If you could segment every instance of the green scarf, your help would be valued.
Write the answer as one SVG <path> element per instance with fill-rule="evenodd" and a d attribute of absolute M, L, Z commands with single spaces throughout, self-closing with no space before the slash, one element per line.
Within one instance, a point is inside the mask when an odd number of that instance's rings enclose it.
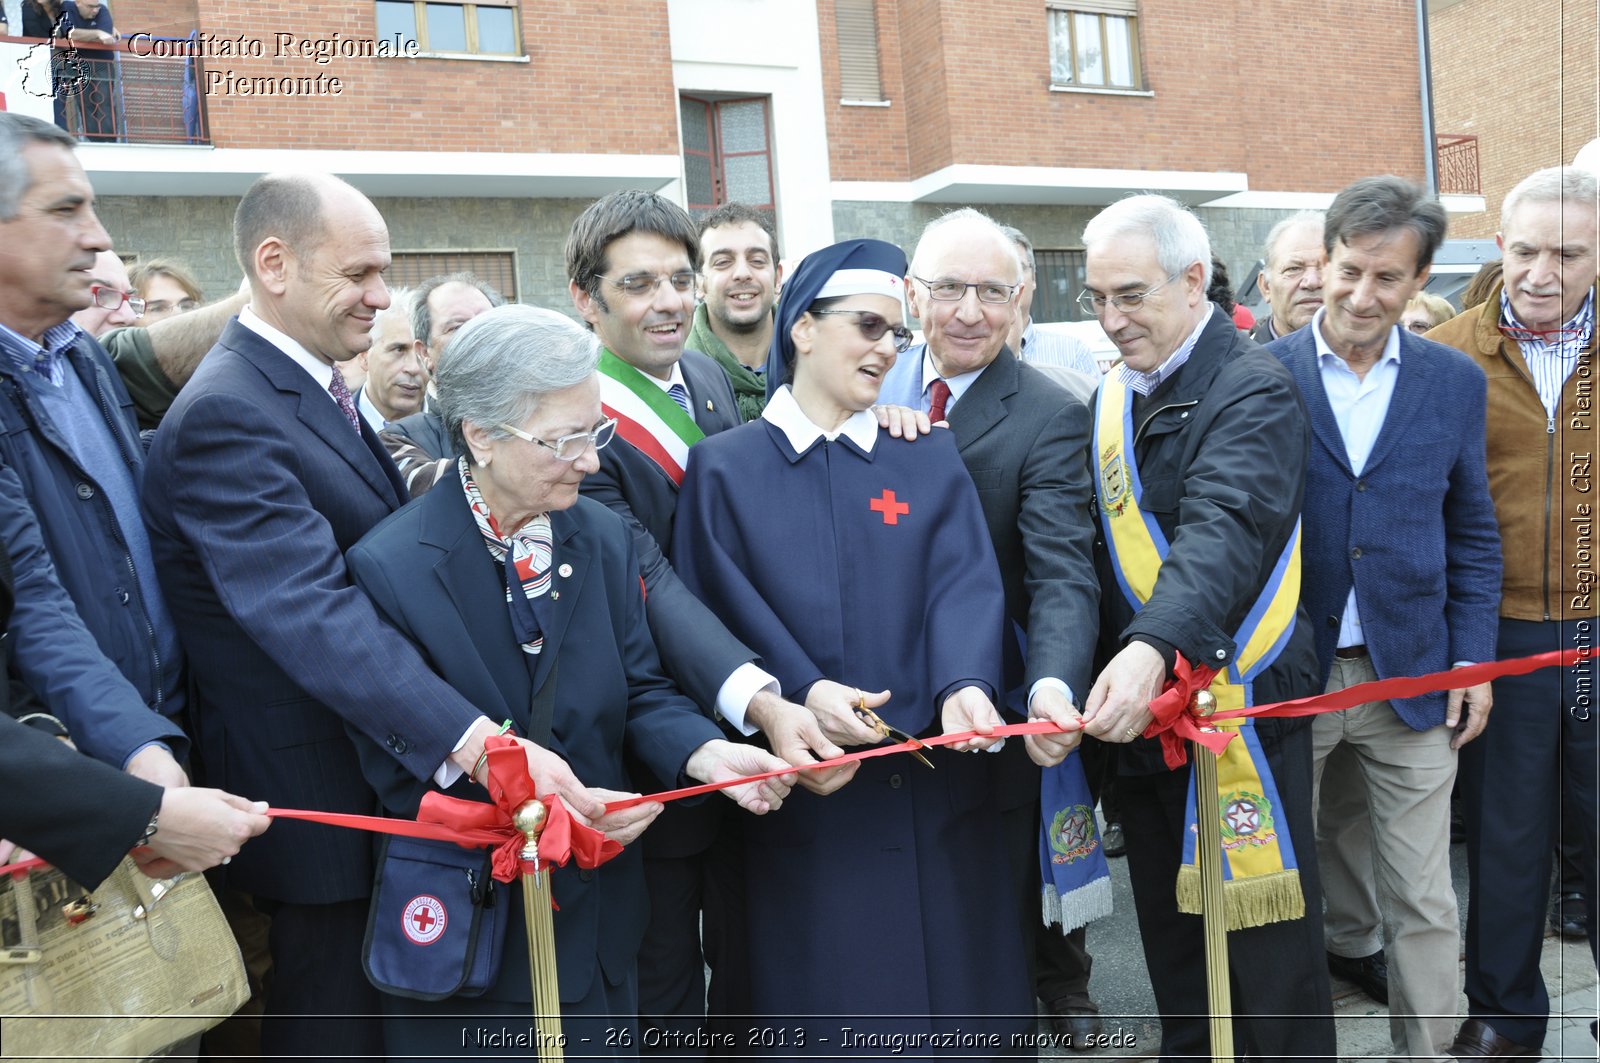
<path fill-rule="evenodd" d="M 711 329 L 705 304 L 701 303 L 696 309 L 686 347 L 706 354 L 716 360 L 726 373 L 734 390 L 741 419 L 746 422 L 755 420 L 761 415 L 766 401 L 766 386 L 764 376 L 745 366 L 733 355 L 726 345 Z"/>

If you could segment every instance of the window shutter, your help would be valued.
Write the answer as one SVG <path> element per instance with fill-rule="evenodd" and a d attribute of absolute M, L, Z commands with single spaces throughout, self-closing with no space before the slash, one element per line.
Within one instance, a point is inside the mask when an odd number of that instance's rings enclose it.
<path fill-rule="evenodd" d="M 835 0 L 835 19 L 841 78 L 841 97 L 846 100 L 879 101 L 883 99 L 879 68 L 878 39 L 875 12 L 875 0 Z"/>

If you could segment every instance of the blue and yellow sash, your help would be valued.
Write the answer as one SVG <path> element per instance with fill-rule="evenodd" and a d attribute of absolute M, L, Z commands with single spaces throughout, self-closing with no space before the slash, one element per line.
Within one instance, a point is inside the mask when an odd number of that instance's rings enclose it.
<path fill-rule="evenodd" d="M 1304 907 L 1293 846 L 1281 814 L 1279 797 L 1252 720 L 1241 718 L 1216 722 L 1217 729 L 1237 733 L 1218 759 L 1218 786 L 1228 930 L 1302 917 Z M 1133 452 L 1132 402 L 1125 384 L 1113 373 L 1100 384 L 1096 413 L 1097 493 L 1102 524 L 1121 591 L 1135 610 L 1142 608 L 1154 591 L 1161 566 L 1170 547 L 1156 519 L 1139 508 L 1143 490 Z M 1220 711 L 1253 705 L 1253 681 L 1275 661 L 1293 631 L 1301 584 L 1300 530 L 1298 522 L 1272 573 L 1234 637 L 1239 652 L 1208 686 Z M 1195 792 L 1190 788 L 1184 858 L 1177 884 L 1178 909 L 1190 913 L 1200 913 L 1200 880 L 1196 861 Z"/>

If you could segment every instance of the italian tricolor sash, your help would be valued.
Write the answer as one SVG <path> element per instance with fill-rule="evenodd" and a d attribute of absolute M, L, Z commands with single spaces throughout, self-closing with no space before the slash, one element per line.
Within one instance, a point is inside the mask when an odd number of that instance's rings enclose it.
<path fill-rule="evenodd" d="M 608 350 L 603 350 L 599 365 L 602 408 L 607 416 L 616 418 L 618 434 L 657 465 L 675 485 L 681 486 L 690 446 L 704 437 L 704 433 L 687 413 L 657 385 L 645 377 L 643 373 Z"/>
<path fill-rule="evenodd" d="M 1218 799 L 1221 815 L 1225 898 L 1228 930 L 1301 917 L 1305 912 L 1293 846 L 1281 814 L 1278 793 L 1251 719 L 1217 720 L 1216 727 L 1237 732 L 1218 759 Z M 1099 512 L 1121 591 L 1137 611 L 1150 599 L 1169 546 L 1156 519 L 1139 508 L 1143 491 L 1133 451 L 1132 400 L 1119 376 L 1109 373 L 1100 386 L 1096 414 L 1096 442 Z M 1293 630 L 1301 583 L 1300 530 L 1298 522 L 1271 575 L 1233 638 L 1240 651 L 1209 686 L 1220 711 L 1253 705 L 1253 681 L 1275 661 Z M 1190 788 L 1184 858 L 1177 885 L 1179 910 L 1200 913 L 1200 880 L 1196 863 L 1195 792 Z"/>

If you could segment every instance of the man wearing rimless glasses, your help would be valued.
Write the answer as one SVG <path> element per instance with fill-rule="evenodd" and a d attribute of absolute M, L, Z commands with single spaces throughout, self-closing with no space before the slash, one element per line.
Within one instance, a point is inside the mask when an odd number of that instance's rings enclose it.
<path fill-rule="evenodd" d="M 879 402 L 906 404 L 948 424 L 980 497 L 1006 590 L 1005 677 L 1009 715 L 1068 721 L 1087 692 L 1098 625 L 1098 586 L 1093 567 L 1088 448 L 1090 418 L 1086 405 L 1032 366 L 1020 361 L 1006 343 L 1017 313 L 1023 270 L 1015 243 L 990 219 L 974 209 L 949 212 L 928 225 L 916 248 L 906 285 L 912 310 L 924 329 L 926 344 L 903 353 L 885 378 Z M 1090 958 L 1084 949 L 1083 917 L 1069 916 L 1061 926 L 1044 926 L 1040 920 L 1042 788 L 1046 778 L 1080 771 L 1074 762 L 1062 763 L 1078 742 L 1076 729 L 1059 736 L 1041 736 L 1003 748 L 996 769 L 1016 892 L 1014 902 L 1032 953 L 1029 974 L 1064 1043 L 1083 1051 L 1101 1024 L 1087 989 Z M 1056 882 L 1042 884 L 1059 895 Z"/>

